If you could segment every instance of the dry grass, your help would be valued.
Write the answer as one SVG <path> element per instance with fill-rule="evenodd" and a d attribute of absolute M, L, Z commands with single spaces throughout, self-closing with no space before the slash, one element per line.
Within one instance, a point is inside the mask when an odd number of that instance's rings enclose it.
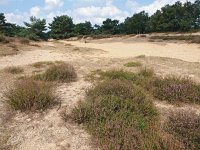
<path fill-rule="evenodd" d="M 129 62 L 123 65 L 126 67 L 139 67 L 143 65 L 139 62 Z"/>
<path fill-rule="evenodd" d="M 20 38 L 18 39 L 19 43 L 27 45 L 29 45 L 30 41 L 29 39 L 24 38 Z"/>
<path fill-rule="evenodd" d="M 39 81 L 35 81 L 30 79 L 25 79 L 27 80 L 20 80 L 14 84 L 14 87 L 9 89 L 5 92 L 6 101 L 9 105 L 9 106 L 15 110 L 27 111 L 44 110 L 55 103 L 55 99 L 54 92 L 53 88 L 51 84 Z"/>
<path fill-rule="evenodd" d="M 0 36 L 0 43 L 9 43 L 9 41 L 5 36 L 1 35 Z"/>
<path fill-rule="evenodd" d="M 12 66 L 14 67 L 9 67 L 5 68 L 5 72 L 13 74 L 20 74 L 24 72 L 24 69 L 20 67 L 16 67 Z"/>
<path fill-rule="evenodd" d="M 200 116 L 193 112 L 183 111 L 176 113 L 172 112 L 167 121 L 165 124 L 165 131 L 171 134 L 175 136 L 174 137 L 182 143 L 184 147 L 183 149 L 192 150 L 199 150 L 200 148 Z"/>
<path fill-rule="evenodd" d="M 61 64 L 50 66 L 51 67 L 47 69 L 43 74 L 39 74 L 33 77 L 38 80 L 49 81 L 55 81 L 68 82 L 75 81 L 77 79 L 77 75 L 75 70 L 73 66 L 65 63 L 61 63 Z"/>

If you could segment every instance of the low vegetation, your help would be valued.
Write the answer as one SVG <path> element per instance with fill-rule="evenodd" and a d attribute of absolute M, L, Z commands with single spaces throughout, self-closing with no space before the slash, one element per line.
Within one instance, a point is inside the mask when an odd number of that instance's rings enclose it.
<path fill-rule="evenodd" d="M 39 81 L 35 81 L 30 79 L 26 79 L 24 80 L 20 80 L 15 83 L 13 88 L 8 89 L 5 93 L 6 101 L 9 105 L 9 106 L 15 110 L 27 111 L 44 110 L 55 103 L 55 98 L 53 88 L 51 84 Z"/>
<path fill-rule="evenodd" d="M 40 61 L 42 62 L 37 62 L 32 65 L 33 67 L 37 68 L 41 68 L 47 66 L 55 64 L 54 63 L 50 61 Z"/>
<path fill-rule="evenodd" d="M 0 43 L 9 43 L 9 41 L 7 40 L 5 36 L 1 35 L 0 36 Z"/>
<path fill-rule="evenodd" d="M 129 67 L 139 67 L 143 65 L 139 62 L 129 62 L 125 64 L 124 65 L 124 66 Z"/>
<path fill-rule="evenodd" d="M 149 94 L 153 95 L 156 99 L 161 100 L 167 101 L 174 104 L 187 103 L 193 103 L 200 104 L 200 85 L 194 82 L 189 79 L 185 78 L 170 76 L 168 76 L 164 78 L 159 77 L 154 74 L 153 70 L 149 69 L 142 69 L 137 73 L 129 72 L 121 70 L 117 70 L 105 71 L 107 72 L 99 71 L 95 73 L 101 76 L 99 78 L 100 80 L 105 79 L 114 79 L 127 80 L 145 89 Z"/>
<path fill-rule="evenodd" d="M 130 83 L 131 82 L 115 79 L 117 80 L 108 80 L 104 82 L 100 83 L 91 89 L 87 93 L 86 100 L 80 103 L 78 107 L 74 108 L 71 114 L 65 116 L 65 119 L 74 121 L 79 124 L 83 124 L 86 128 L 93 136 L 98 138 L 99 142 L 103 149 L 125 149 L 129 150 L 134 149 L 147 149 L 151 150 L 156 149 L 160 146 L 159 135 L 153 131 L 159 130 L 156 125 L 159 117 L 158 113 L 151 100 L 149 96 L 139 87 Z"/>
<path fill-rule="evenodd" d="M 175 138 L 182 142 L 182 143 L 184 147 L 183 149 L 194 150 L 199 150 L 200 148 L 200 116 L 193 112 L 183 111 L 176 113 L 171 113 L 166 123 L 165 124 L 165 130 L 169 133 L 173 135 L 174 135 Z"/>
<path fill-rule="evenodd" d="M 19 74 L 24 72 L 24 69 L 20 67 L 16 67 L 12 66 L 14 67 L 9 67 L 5 68 L 5 71 L 8 73 L 15 74 Z"/>
<path fill-rule="evenodd" d="M 68 82 L 75 81 L 77 79 L 77 75 L 75 70 L 73 66 L 69 64 L 63 63 L 55 65 L 50 66 L 43 74 L 41 74 L 35 75 L 34 78 L 38 80 L 49 81 L 55 81 Z"/>
<path fill-rule="evenodd" d="M 153 40 L 159 39 L 166 40 L 182 40 L 187 41 L 192 43 L 196 43 L 199 44 L 200 42 L 200 36 L 198 35 L 180 35 L 176 36 L 151 36 L 150 39 Z"/>
<path fill-rule="evenodd" d="M 186 78 L 182 78 L 170 76 L 163 78 L 157 78 L 157 79 L 153 81 L 153 87 L 151 88 L 154 88 L 153 93 L 154 96 L 160 100 L 165 100 L 171 103 L 178 103 L 182 102 L 187 103 L 195 103 L 200 104 L 200 85 L 197 84 L 190 80 Z"/>

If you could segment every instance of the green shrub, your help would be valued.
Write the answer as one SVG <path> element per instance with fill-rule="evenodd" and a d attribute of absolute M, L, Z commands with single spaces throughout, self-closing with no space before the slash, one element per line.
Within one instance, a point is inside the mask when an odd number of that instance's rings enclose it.
<path fill-rule="evenodd" d="M 71 114 L 65 116 L 67 120 L 72 120 L 79 124 L 83 124 L 86 128 L 93 136 L 98 138 L 101 145 L 103 149 L 124 149 L 128 150 L 137 149 L 147 149 L 151 150 L 156 149 L 160 146 L 159 135 L 155 132 L 160 129 L 157 129 L 158 113 L 152 102 L 142 89 L 126 81 L 118 80 L 107 80 L 106 82 L 100 83 L 93 88 L 88 91 L 87 94 L 86 101 L 80 103 L 78 107 L 74 108 Z"/>
<path fill-rule="evenodd" d="M 61 64 L 50 66 L 50 68 L 48 68 L 45 72 L 45 73 L 34 76 L 35 79 L 47 81 L 57 81 L 68 82 L 75 81 L 77 79 L 77 75 L 75 70 L 73 66 L 69 65 L 70 64 L 61 63 Z"/>
<path fill-rule="evenodd" d="M 139 62 L 129 62 L 125 64 L 124 65 L 124 66 L 129 67 L 138 67 L 143 65 Z"/>
<path fill-rule="evenodd" d="M 177 103 L 181 102 L 188 103 L 196 103 L 200 104 L 200 85 L 198 85 L 192 81 L 188 79 L 184 78 L 174 77 L 170 76 L 163 79 L 161 78 L 157 78 L 153 83 L 153 95 L 160 100 L 165 100 L 171 103 Z"/>
<path fill-rule="evenodd" d="M 8 73 L 15 74 L 19 74 L 24 72 L 23 68 L 17 67 L 8 67 L 4 70 Z"/>
<path fill-rule="evenodd" d="M 48 83 L 43 82 L 39 81 L 35 81 L 30 79 L 25 79 L 27 80 L 21 80 L 15 83 L 13 88 L 7 89 L 9 90 L 5 92 L 6 101 L 10 106 L 12 108 L 15 110 L 27 111 L 42 110 L 43 110 L 55 103 L 55 96 L 52 94 L 54 93 L 52 85 L 51 85 Z"/>
<path fill-rule="evenodd" d="M 183 143 L 184 147 L 183 149 L 192 150 L 199 150 L 200 148 L 200 116 L 195 113 L 186 111 L 180 111 L 182 112 L 175 113 L 171 113 L 166 123 L 165 124 L 165 130 L 169 133 L 175 136 L 176 139 Z"/>

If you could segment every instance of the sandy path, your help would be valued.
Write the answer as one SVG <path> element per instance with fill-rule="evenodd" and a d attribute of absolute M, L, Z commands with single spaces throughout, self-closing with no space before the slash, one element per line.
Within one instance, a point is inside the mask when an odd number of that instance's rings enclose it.
<path fill-rule="evenodd" d="M 200 62 L 200 45 L 195 44 L 191 44 L 183 43 L 185 44 L 179 43 L 174 43 L 158 44 L 149 42 L 143 43 L 127 43 L 125 44 L 121 42 L 103 43 L 104 44 L 96 43 L 82 43 L 78 41 L 61 41 L 65 43 L 71 44 L 78 47 L 83 47 L 99 49 L 109 52 L 101 55 L 102 56 L 113 58 L 122 58 L 135 57 L 140 55 L 153 56 L 166 57 L 180 59 L 185 61 L 194 62 Z"/>

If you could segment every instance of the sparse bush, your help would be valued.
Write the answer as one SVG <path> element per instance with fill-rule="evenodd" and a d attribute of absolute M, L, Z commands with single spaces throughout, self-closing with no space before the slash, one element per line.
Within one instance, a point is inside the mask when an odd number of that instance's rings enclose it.
<path fill-rule="evenodd" d="M 154 90 L 153 91 L 153 95 L 160 100 L 165 100 L 171 103 L 177 103 L 181 102 L 188 103 L 200 103 L 200 85 L 198 85 L 192 81 L 188 79 L 185 78 L 173 77 L 170 76 L 163 79 L 161 78 L 157 78 L 153 83 Z"/>
<path fill-rule="evenodd" d="M 176 139 L 183 143 L 184 147 L 183 149 L 192 150 L 199 150 L 200 148 L 200 116 L 193 112 L 183 111 L 176 113 L 172 112 L 170 115 L 167 122 L 165 124 L 165 130 L 169 133 L 175 136 Z"/>
<path fill-rule="evenodd" d="M 35 81 L 30 79 L 25 79 L 27 80 L 21 80 L 15 83 L 13 88 L 7 90 L 9 91 L 5 92 L 6 101 L 10 106 L 12 108 L 15 110 L 28 111 L 43 110 L 55 103 L 55 97 L 53 94 L 53 86 L 48 83 L 43 82 L 39 81 Z"/>
<path fill-rule="evenodd" d="M 83 124 L 86 128 L 93 136 L 98 138 L 101 145 L 103 149 L 124 149 L 128 150 L 137 149 L 156 149 L 160 146 L 158 134 L 153 131 L 157 131 L 156 125 L 158 120 L 158 113 L 152 102 L 142 89 L 138 87 L 133 85 L 127 81 L 117 80 L 109 80 L 99 84 L 87 92 L 86 101 L 80 103 L 78 107 L 74 108 L 71 114 L 65 116 L 67 120 L 72 120 L 79 124 Z"/>
<path fill-rule="evenodd" d="M 9 43 L 9 41 L 7 40 L 5 36 L 1 35 L 0 36 L 0 43 Z"/>
<path fill-rule="evenodd" d="M 23 68 L 17 67 L 9 67 L 4 70 L 8 73 L 15 74 L 19 74 L 24 72 Z"/>
<path fill-rule="evenodd" d="M 65 63 L 60 63 L 62 64 L 54 65 L 52 66 L 45 71 L 45 73 L 34 76 L 35 80 L 36 79 L 47 81 L 57 81 L 68 82 L 75 81 L 77 79 L 77 75 L 75 70 L 73 66 Z"/>
<path fill-rule="evenodd" d="M 129 67 L 138 67 L 143 65 L 139 62 L 129 62 L 125 64 L 124 65 L 124 66 Z"/>

